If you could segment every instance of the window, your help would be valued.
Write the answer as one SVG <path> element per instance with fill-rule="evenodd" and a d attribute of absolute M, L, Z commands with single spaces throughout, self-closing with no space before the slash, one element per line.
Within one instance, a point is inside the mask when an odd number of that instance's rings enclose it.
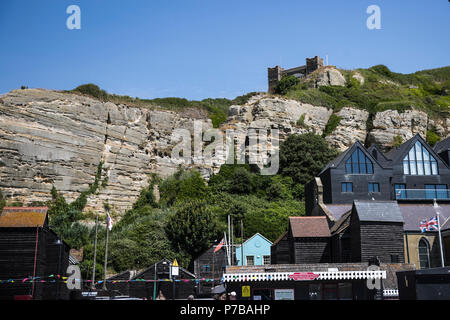
<path fill-rule="evenodd" d="M 343 182 L 345 183 L 341 183 L 341 192 L 353 192 L 353 190 L 352 183 L 350 182 Z"/>
<path fill-rule="evenodd" d="M 391 257 L 391 263 L 399 263 L 399 256 L 398 254 L 396 255 L 390 255 Z"/>
<path fill-rule="evenodd" d="M 395 199 L 406 199 L 406 185 L 404 184 L 396 184 L 394 185 L 395 193 Z"/>
<path fill-rule="evenodd" d="M 429 253 L 430 253 L 428 241 L 424 238 L 422 238 L 419 242 L 418 248 L 419 252 L 419 258 L 420 268 L 422 269 L 431 267 L 430 266 L 430 257 Z"/>
<path fill-rule="evenodd" d="M 253 266 L 254 264 L 254 256 L 246 256 L 246 265 L 249 266 Z"/>
<path fill-rule="evenodd" d="M 373 174 L 373 164 L 369 158 L 362 152 L 360 148 L 357 148 L 349 158 L 347 159 L 346 164 L 346 173 L 349 174 Z"/>
<path fill-rule="evenodd" d="M 368 191 L 372 193 L 375 192 L 380 192 L 380 190 L 379 183 L 373 183 L 369 182 L 368 185 Z"/>
<path fill-rule="evenodd" d="M 265 265 L 269 265 L 271 262 L 271 256 L 269 255 L 264 255 L 263 258 L 263 264 Z"/>
<path fill-rule="evenodd" d="M 426 184 L 425 186 L 426 192 L 425 190 L 426 195 L 426 199 L 449 199 L 448 191 L 447 189 L 447 185 Z"/>
<path fill-rule="evenodd" d="M 403 168 L 404 174 L 413 175 L 438 175 L 438 170 L 437 161 L 418 140 L 410 150 L 403 160 Z"/>

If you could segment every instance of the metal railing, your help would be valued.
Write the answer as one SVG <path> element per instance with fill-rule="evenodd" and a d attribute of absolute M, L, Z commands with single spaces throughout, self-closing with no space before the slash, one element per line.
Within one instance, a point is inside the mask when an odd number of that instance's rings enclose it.
<path fill-rule="evenodd" d="M 450 200 L 450 189 L 395 189 L 394 200 L 434 200 L 432 199 L 441 200 Z"/>

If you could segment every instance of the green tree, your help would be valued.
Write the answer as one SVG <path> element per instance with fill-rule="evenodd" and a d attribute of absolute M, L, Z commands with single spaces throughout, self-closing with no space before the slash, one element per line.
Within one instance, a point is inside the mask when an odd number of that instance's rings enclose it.
<path fill-rule="evenodd" d="M 280 146 L 280 171 L 283 176 L 290 176 L 295 184 L 306 184 L 318 174 L 328 162 L 335 158 L 338 154 L 337 150 L 330 148 L 324 138 L 313 133 L 308 133 L 300 135 L 290 135 Z"/>
<path fill-rule="evenodd" d="M 231 184 L 230 191 L 231 193 L 240 194 L 249 194 L 252 190 L 252 176 L 250 172 L 246 169 L 242 167 L 237 167 L 234 171 L 231 178 Z"/>
<path fill-rule="evenodd" d="M 212 213 L 210 208 L 205 201 L 199 200 L 189 200 L 191 201 L 186 201 L 178 207 L 174 213 L 169 216 L 165 229 L 167 235 L 175 250 L 181 250 L 190 254 L 192 258 L 196 257 L 210 246 L 212 241 L 217 238 L 218 233 L 215 218 Z"/>

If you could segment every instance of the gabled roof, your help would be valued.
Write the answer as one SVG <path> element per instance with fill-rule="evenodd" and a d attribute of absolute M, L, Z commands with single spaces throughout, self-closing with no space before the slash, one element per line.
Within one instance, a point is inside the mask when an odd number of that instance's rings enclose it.
<path fill-rule="evenodd" d="M 165 258 L 159 261 L 137 274 L 132 278 L 133 280 L 136 279 L 142 278 L 143 275 L 149 271 L 154 273 L 155 265 L 155 264 L 159 264 L 158 265 L 163 262 L 166 262 L 168 266 L 171 262 L 171 261 Z M 193 278 L 196 278 L 196 276 L 187 270 L 180 266 L 179 269 L 181 275 L 181 272 L 185 273 L 189 276 Z"/>
<path fill-rule="evenodd" d="M 336 222 L 346 213 L 351 211 L 352 209 L 352 204 L 324 204 L 330 212 L 335 220 Z"/>
<path fill-rule="evenodd" d="M 261 237 L 262 239 L 266 241 L 271 245 L 272 245 L 272 242 L 259 233 L 255 233 L 255 234 L 246 240 L 243 244 L 245 246 L 246 243 L 252 239 L 257 236 Z M 238 247 L 240 247 L 240 245 L 235 246 Z"/>
<path fill-rule="evenodd" d="M 392 160 L 388 159 L 383 152 L 379 149 L 377 145 L 371 145 L 367 150 L 384 168 L 389 167 L 391 167 L 391 164 Z M 377 152 L 376 153 L 378 157 L 379 158 L 375 158 L 375 156 L 373 156 L 373 152 Z"/>
<path fill-rule="evenodd" d="M 272 246 L 277 244 L 287 235 L 288 231 L 286 231 L 280 235 L 272 244 Z"/>
<path fill-rule="evenodd" d="M 443 151 L 450 150 L 450 137 L 447 137 L 447 138 L 437 143 L 436 144 L 433 149 L 434 149 L 436 153 L 441 153 Z"/>
<path fill-rule="evenodd" d="M 289 221 L 292 234 L 294 238 L 319 237 L 330 237 L 330 232 L 326 216 L 308 216 L 306 217 L 289 217 Z"/>
<path fill-rule="evenodd" d="M 354 144 L 342 153 L 337 157 L 328 163 L 321 171 L 318 175 L 319 176 L 328 169 L 331 168 L 335 168 L 339 166 L 344 159 L 349 155 L 353 154 L 356 148 L 360 148 L 363 153 L 372 161 L 382 167 L 383 167 L 380 162 L 375 159 L 372 155 L 365 147 L 361 142 L 357 140 Z"/>
<path fill-rule="evenodd" d="M 351 215 L 352 211 L 349 211 L 344 214 L 341 217 L 333 226 L 330 230 L 330 232 L 333 236 L 333 234 L 338 234 L 344 231 L 349 226 L 350 226 Z"/>
<path fill-rule="evenodd" d="M 42 227 L 47 224 L 47 215 L 48 207 L 4 207 L 0 216 L 0 227 Z"/>
<path fill-rule="evenodd" d="M 441 161 L 446 167 L 447 165 L 439 156 L 434 149 L 430 147 L 426 141 L 422 138 L 420 134 L 417 133 L 416 135 L 398 147 L 393 149 L 386 154 L 385 154 L 387 158 L 391 159 L 393 162 L 402 161 L 403 159 L 417 141 L 419 141 L 424 147 L 437 161 Z"/>
<path fill-rule="evenodd" d="M 366 201 L 354 200 L 353 208 L 356 212 L 360 221 L 385 222 L 404 222 L 403 216 L 396 201 L 378 201 L 372 200 Z"/>

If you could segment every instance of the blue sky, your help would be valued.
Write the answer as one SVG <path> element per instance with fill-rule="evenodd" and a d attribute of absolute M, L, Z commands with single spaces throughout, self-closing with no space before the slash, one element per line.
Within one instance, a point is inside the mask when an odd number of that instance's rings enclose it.
<path fill-rule="evenodd" d="M 123 94 L 142 98 L 179 97 L 198 99 L 222 97 L 231 98 L 253 91 L 267 91 L 267 67 L 278 65 L 288 68 L 304 64 L 305 57 L 328 55 L 329 64 L 346 69 L 365 68 L 378 64 L 386 64 L 392 71 L 404 73 L 450 65 L 450 2 L 446 0 L 419 1 L 387 0 L 305 1 L 278 0 L 126 0 L 0 0 L 0 94 L 25 85 L 31 88 L 70 89 L 84 83 L 95 83 L 110 93 Z M 381 10 L 381 30 L 369 30 L 366 26 L 367 6 L 377 4 Z M 81 8 L 81 30 L 68 30 L 66 8 L 74 3 Z"/>

